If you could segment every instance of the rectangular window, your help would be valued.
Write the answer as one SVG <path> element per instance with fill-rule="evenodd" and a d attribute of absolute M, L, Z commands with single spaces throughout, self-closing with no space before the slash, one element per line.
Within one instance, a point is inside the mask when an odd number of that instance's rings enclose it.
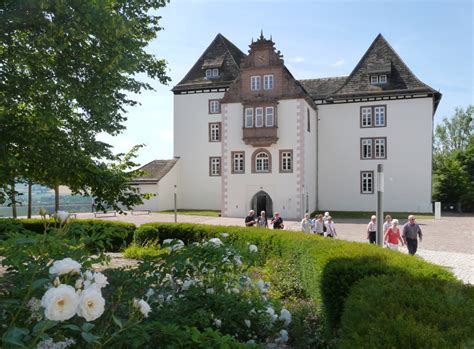
<path fill-rule="evenodd" d="M 361 159 L 386 159 L 387 152 L 386 143 L 386 137 L 381 137 L 379 138 L 361 138 Z"/>
<path fill-rule="evenodd" d="M 370 107 L 363 107 L 365 108 L 361 108 L 361 127 L 372 127 L 372 108 Z"/>
<path fill-rule="evenodd" d="M 217 114 L 221 112 L 220 107 L 220 101 L 218 100 L 209 100 L 209 114 Z"/>
<path fill-rule="evenodd" d="M 273 78 L 274 78 L 273 74 L 271 75 L 264 75 L 264 89 L 266 90 L 273 89 Z"/>
<path fill-rule="evenodd" d="M 376 138 L 375 140 L 374 138 L 375 148 L 375 158 L 378 159 L 385 159 L 386 157 L 386 139 L 384 138 Z"/>
<path fill-rule="evenodd" d="M 221 158 L 219 157 L 210 157 L 209 160 L 209 172 L 210 176 L 220 176 L 221 174 Z"/>
<path fill-rule="evenodd" d="M 308 107 L 307 110 L 307 132 L 310 132 L 311 128 L 310 119 L 310 112 Z"/>
<path fill-rule="evenodd" d="M 210 69 L 206 69 L 205 74 L 206 77 L 211 77 L 212 75 L 212 70 Z"/>
<path fill-rule="evenodd" d="M 253 108 L 246 108 L 245 111 L 245 127 L 248 128 L 252 128 L 253 126 Z"/>
<path fill-rule="evenodd" d="M 372 138 L 364 139 L 365 138 L 361 139 L 361 158 L 364 159 L 372 159 Z"/>
<path fill-rule="evenodd" d="M 370 78 L 371 84 L 378 84 L 379 82 L 378 76 L 376 75 L 372 75 Z"/>
<path fill-rule="evenodd" d="M 379 83 L 387 83 L 387 75 L 379 75 Z"/>
<path fill-rule="evenodd" d="M 381 127 L 385 126 L 385 106 L 381 106 L 377 107 L 374 107 L 375 122 L 374 123 L 375 127 Z"/>
<path fill-rule="evenodd" d="M 266 107 L 266 127 L 273 127 L 274 125 L 274 108 L 272 107 Z"/>
<path fill-rule="evenodd" d="M 291 150 L 280 150 L 280 172 L 293 172 L 292 159 L 293 151 Z"/>
<path fill-rule="evenodd" d="M 386 105 L 378 105 L 380 106 L 362 107 L 360 109 L 360 128 L 379 127 L 385 127 L 387 122 L 386 109 Z"/>
<path fill-rule="evenodd" d="M 372 171 L 361 171 L 361 194 L 373 194 L 374 190 L 373 188 L 374 186 L 374 172 Z"/>
<path fill-rule="evenodd" d="M 217 123 L 209 123 L 209 142 L 220 142 L 221 140 L 221 123 L 219 122 Z"/>
<path fill-rule="evenodd" d="M 259 76 L 251 76 L 251 90 L 260 90 L 261 88 L 261 77 Z"/>
<path fill-rule="evenodd" d="M 263 113 L 263 109 L 262 107 L 259 107 L 255 108 L 255 127 L 263 127 L 264 125 Z"/>
<path fill-rule="evenodd" d="M 245 171 L 245 153 L 243 152 L 232 152 L 232 173 L 244 173 Z"/>
<path fill-rule="evenodd" d="M 218 68 L 214 68 L 213 70 L 212 68 L 212 76 L 214 77 L 218 77 L 219 75 L 219 70 Z"/>

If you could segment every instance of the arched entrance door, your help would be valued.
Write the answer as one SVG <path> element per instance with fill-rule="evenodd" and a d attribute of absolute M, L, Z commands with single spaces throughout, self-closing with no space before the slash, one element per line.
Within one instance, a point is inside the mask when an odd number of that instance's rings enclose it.
<path fill-rule="evenodd" d="M 272 217 L 273 215 L 273 203 L 271 197 L 264 191 L 258 191 L 253 197 L 250 204 L 251 208 L 255 211 L 257 216 L 259 216 L 262 210 L 266 212 L 266 216 L 268 217 Z"/>

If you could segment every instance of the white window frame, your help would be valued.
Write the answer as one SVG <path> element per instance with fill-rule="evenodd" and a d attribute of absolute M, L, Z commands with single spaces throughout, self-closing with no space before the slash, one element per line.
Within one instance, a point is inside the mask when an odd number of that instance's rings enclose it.
<path fill-rule="evenodd" d="M 375 106 L 373 107 L 374 121 L 374 127 L 382 127 L 386 126 L 386 107 L 384 106 Z"/>
<path fill-rule="evenodd" d="M 361 143 L 361 159 L 373 159 L 373 139 L 371 138 L 362 138 Z M 367 148 L 367 152 L 366 150 Z"/>
<path fill-rule="evenodd" d="M 379 82 L 379 76 L 377 75 L 371 75 L 370 77 L 370 81 L 371 85 L 378 84 Z"/>
<path fill-rule="evenodd" d="M 372 107 L 362 107 L 361 110 L 361 127 L 363 128 L 367 128 L 372 127 Z"/>
<path fill-rule="evenodd" d="M 210 157 L 210 176 L 221 176 L 221 158 L 219 157 Z"/>
<path fill-rule="evenodd" d="M 292 165 L 293 161 L 292 156 L 292 151 L 282 151 L 281 153 L 281 157 L 280 161 L 281 165 L 281 169 L 280 167 L 281 172 L 291 172 L 293 171 L 293 167 Z"/>
<path fill-rule="evenodd" d="M 387 76 L 386 74 L 382 74 L 381 76 L 380 74 L 378 79 L 380 84 L 385 83 L 387 83 Z"/>
<path fill-rule="evenodd" d="M 220 104 L 219 100 L 210 100 L 209 103 L 209 110 L 210 114 L 216 114 L 220 113 Z"/>
<path fill-rule="evenodd" d="M 264 90 L 269 90 L 273 89 L 274 83 L 274 75 L 272 74 L 268 74 L 270 75 L 264 75 Z"/>
<path fill-rule="evenodd" d="M 270 106 L 265 108 L 265 123 L 266 127 L 274 127 L 275 123 L 274 108 L 273 106 Z M 269 118 L 270 116 L 270 120 Z"/>
<path fill-rule="evenodd" d="M 270 172 L 269 170 L 269 166 L 270 160 L 269 155 L 265 152 L 259 152 L 255 157 L 255 171 L 258 173 L 265 173 Z"/>
<path fill-rule="evenodd" d="M 373 194 L 374 192 L 374 172 L 372 171 L 361 171 L 360 178 L 360 190 L 361 194 Z"/>
<path fill-rule="evenodd" d="M 207 77 L 212 77 L 212 69 L 206 69 L 205 74 L 206 77 L 209 78 Z"/>
<path fill-rule="evenodd" d="M 373 144 L 374 142 L 374 158 L 379 159 L 385 159 L 386 157 L 386 139 L 384 138 L 375 138 Z"/>
<path fill-rule="evenodd" d="M 219 123 L 210 123 L 210 141 L 213 142 L 220 142 L 221 138 L 221 132 L 220 128 L 221 124 Z"/>
<path fill-rule="evenodd" d="M 251 89 L 252 91 L 256 91 L 261 89 L 261 76 L 251 76 Z"/>
<path fill-rule="evenodd" d="M 219 75 L 219 69 L 217 68 L 213 68 L 212 71 L 212 77 L 218 77 Z"/>
<path fill-rule="evenodd" d="M 245 156 L 244 152 L 236 152 L 234 153 L 233 154 L 232 164 L 233 168 L 233 173 L 244 173 L 245 171 L 245 161 L 244 163 Z"/>
<path fill-rule="evenodd" d="M 255 127 L 258 128 L 264 127 L 264 108 L 262 107 L 256 107 L 255 110 Z"/>
<path fill-rule="evenodd" d="M 245 108 L 245 128 L 253 128 L 254 126 L 254 112 L 253 108 Z"/>

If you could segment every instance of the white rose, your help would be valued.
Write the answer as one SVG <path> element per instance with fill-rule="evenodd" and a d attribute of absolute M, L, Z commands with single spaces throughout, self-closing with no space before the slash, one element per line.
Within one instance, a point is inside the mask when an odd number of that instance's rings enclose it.
<path fill-rule="evenodd" d="M 145 318 L 147 318 L 151 309 L 150 305 L 145 301 L 142 299 L 140 300 L 134 299 L 134 306 L 142 313 Z"/>
<path fill-rule="evenodd" d="M 237 288 L 231 288 L 230 291 L 235 294 L 239 294 L 240 292 L 241 291 Z"/>
<path fill-rule="evenodd" d="M 253 244 L 251 245 L 249 245 L 249 251 L 252 252 L 257 252 L 258 250 L 257 246 Z"/>
<path fill-rule="evenodd" d="M 91 271 L 87 270 L 83 275 L 83 277 L 87 280 L 92 280 L 93 278 L 93 273 Z"/>
<path fill-rule="evenodd" d="M 215 245 L 216 246 L 222 246 L 223 244 L 223 242 L 218 238 L 212 238 L 208 241 L 211 243 Z"/>
<path fill-rule="evenodd" d="M 277 343 L 285 343 L 287 342 L 289 338 L 288 337 L 288 332 L 286 330 L 282 329 L 279 333 L 279 336 L 276 340 Z"/>
<path fill-rule="evenodd" d="M 83 284 L 83 280 L 84 279 L 80 278 L 76 280 L 75 284 L 75 288 L 78 289 L 82 288 Z"/>
<path fill-rule="evenodd" d="M 244 320 L 246 326 L 249 328 L 251 327 L 251 321 L 249 320 Z"/>
<path fill-rule="evenodd" d="M 182 290 L 185 291 L 189 289 L 190 287 L 191 286 L 195 284 L 195 281 L 193 280 L 188 280 L 184 281 L 184 282 L 182 286 Z"/>
<path fill-rule="evenodd" d="M 151 288 L 150 288 L 147 290 L 146 297 L 150 298 L 148 297 L 150 297 L 154 295 L 155 293 L 155 291 Z"/>
<path fill-rule="evenodd" d="M 219 319 L 215 319 L 214 322 L 215 326 L 218 328 L 220 328 L 222 323 L 223 322 Z"/>
<path fill-rule="evenodd" d="M 79 297 L 72 286 L 62 284 L 58 286 L 48 289 L 41 299 L 41 306 L 45 308 L 45 317 L 50 320 L 57 321 L 63 321 L 72 318 L 76 313 L 79 302 Z"/>
<path fill-rule="evenodd" d="M 67 274 L 71 272 L 78 273 L 80 273 L 81 264 L 76 261 L 75 261 L 70 258 L 66 258 L 58 261 L 54 261 L 52 266 L 50 267 L 49 272 L 51 274 L 55 274 L 60 275 Z"/>
<path fill-rule="evenodd" d="M 88 288 L 81 293 L 80 298 L 79 307 L 77 311 L 77 315 L 86 319 L 86 321 L 92 321 L 100 317 L 103 313 L 105 309 L 105 300 L 102 296 L 99 286 L 94 286 Z"/>
<path fill-rule="evenodd" d="M 208 288 L 207 290 L 206 288 L 206 293 L 209 294 L 214 294 L 215 292 L 213 288 Z"/>
<path fill-rule="evenodd" d="M 94 280 L 94 284 L 101 288 L 102 288 L 109 284 L 105 275 L 99 272 L 95 272 L 93 275 Z"/>
<path fill-rule="evenodd" d="M 69 217 L 69 213 L 66 211 L 57 211 L 57 214 L 56 214 L 61 223 L 65 223 L 67 221 Z"/>
<path fill-rule="evenodd" d="M 287 326 L 291 323 L 292 319 L 291 313 L 286 309 L 284 307 L 281 311 L 281 313 L 279 319 L 283 321 L 284 321 L 284 325 Z"/>
<path fill-rule="evenodd" d="M 224 238 L 228 237 L 230 235 L 227 233 L 221 233 L 220 236 Z"/>

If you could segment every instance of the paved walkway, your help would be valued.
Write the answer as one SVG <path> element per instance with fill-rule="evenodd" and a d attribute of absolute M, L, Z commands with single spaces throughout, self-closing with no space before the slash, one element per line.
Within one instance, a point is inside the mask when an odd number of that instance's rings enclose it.
<path fill-rule="evenodd" d="M 455 275 L 465 282 L 474 284 L 474 216 L 464 216 L 460 217 L 444 217 L 440 220 L 428 219 L 417 220 L 423 232 L 423 241 L 420 245 L 417 255 L 433 263 L 445 266 L 451 269 Z M 351 241 L 366 242 L 366 226 L 369 220 L 353 219 L 338 219 L 334 217 L 338 238 Z M 243 226 L 243 218 L 217 217 L 194 216 L 188 215 L 178 215 L 178 222 L 234 226 Z M 174 214 L 163 214 L 153 213 L 149 215 L 122 215 L 115 217 L 104 217 L 100 219 L 130 222 L 139 225 L 151 222 L 174 222 Z M 292 221 L 285 221 L 285 230 L 300 231 L 300 222 Z M 78 218 L 94 218 L 93 213 L 78 214 Z M 406 223 L 406 218 L 394 217 L 399 219 L 401 224 Z M 406 249 L 401 250 L 406 254 Z"/>

